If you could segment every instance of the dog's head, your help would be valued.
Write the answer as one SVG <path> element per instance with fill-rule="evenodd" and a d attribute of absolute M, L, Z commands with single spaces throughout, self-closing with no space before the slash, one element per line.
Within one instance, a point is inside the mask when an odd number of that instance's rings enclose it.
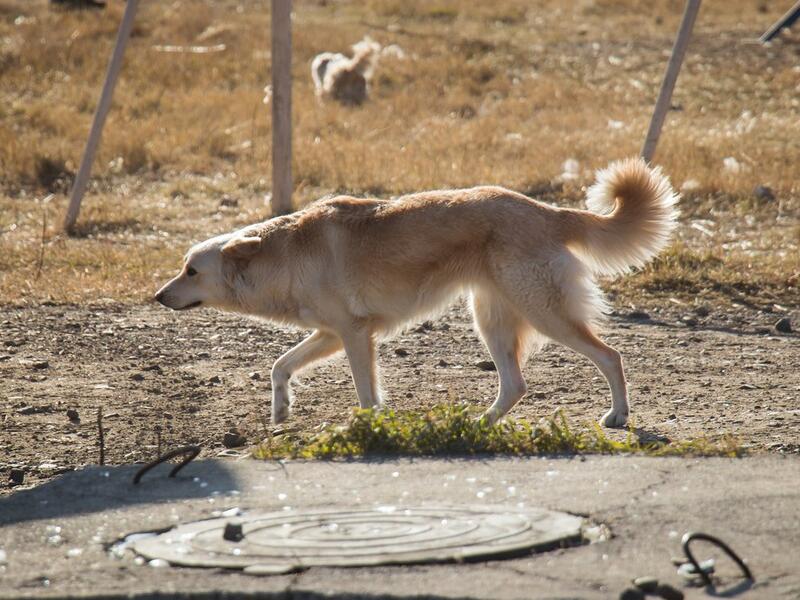
<path fill-rule="evenodd" d="M 254 257 L 261 247 L 262 239 L 256 236 L 249 236 L 240 232 L 216 237 L 198 244 L 191 248 L 185 257 L 183 267 L 180 273 L 161 288 L 155 295 L 155 299 L 162 304 L 175 310 L 184 310 L 204 306 L 224 308 L 234 304 L 234 291 L 232 285 L 232 275 L 238 272 Z"/>

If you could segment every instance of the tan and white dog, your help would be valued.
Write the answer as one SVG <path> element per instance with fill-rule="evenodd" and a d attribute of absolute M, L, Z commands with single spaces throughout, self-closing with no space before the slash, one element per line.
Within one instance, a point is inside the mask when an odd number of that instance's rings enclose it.
<path fill-rule="evenodd" d="M 613 403 L 601 422 L 608 427 L 625 426 L 630 411 L 621 355 L 598 338 L 593 330 L 606 305 L 592 276 L 618 274 L 645 263 L 666 245 L 676 224 L 676 195 L 666 177 L 640 159 L 628 159 L 600 172 L 586 199 L 590 211 L 553 207 L 500 187 L 423 192 L 388 201 L 341 196 L 317 202 L 294 214 L 283 216 L 199 243 L 189 250 L 181 273 L 157 292 L 156 300 L 177 311 L 204 305 L 315 330 L 311 335 L 276 361 L 272 369 L 272 422 L 279 423 L 289 417 L 291 376 L 299 370 L 344 349 L 362 408 L 381 405 L 375 343 L 410 322 L 441 310 L 462 293 L 469 293 L 476 326 L 496 365 L 500 381 L 497 398 L 485 415 L 492 423 L 504 416 L 527 392 L 521 368 L 529 355 L 550 338 L 588 357 L 609 381 Z"/>

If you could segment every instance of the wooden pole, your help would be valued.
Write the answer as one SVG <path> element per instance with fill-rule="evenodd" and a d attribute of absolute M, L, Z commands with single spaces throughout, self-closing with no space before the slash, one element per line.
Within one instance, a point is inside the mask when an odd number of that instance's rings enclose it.
<path fill-rule="evenodd" d="M 798 0 L 790 10 L 786 13 L 759 38 L 762 43 L 766 43 L 772 39 L 784 28 L 792 26 L 800 17 L 800 0 Z"/>
<path fill-rule="evenodd" d="M 291 69 L 291 14 L 292 4 L 291 0 L 271 0 L 271 52 L 272 74 L 272 215 L 280 215 L 292 212 L 292 176 Z"/>
<path fill-rule="evenodd" d="M 81 163 L 71 191 L 70 201 L 63 225 L 64 229 L 67 233 L 71 232 L 77 220 L 82 200 L 90 174 L 93 161 L 111 103 L 115 86 L 120 72 L 124 53 L 133 25 L 136 12 L 140 0 L 127 0 L 125 11 L 119 28 L 115 47 L 109 63 L 105 80 Z"/>
<path fill-rule="evenodd" d="M 692 29 L 701 4 L 701 0 L 687 0 L 683 16 L 667 67 L 644 144 L 640 155 L 649 163 L 652 159 L 658 142 L 665 118 L 670 106 L 672 94 L 691 35 Z"/>

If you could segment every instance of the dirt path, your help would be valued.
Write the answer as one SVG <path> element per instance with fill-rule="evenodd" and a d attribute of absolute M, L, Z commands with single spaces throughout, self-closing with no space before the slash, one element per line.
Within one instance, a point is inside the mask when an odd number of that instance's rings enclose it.
<path fill-rule="evenodd" d="M 93 307 L 43 306 L 32 308 L 0 307 L 0 489 L 5 490 L 11 468 L 25 469 L 25 483 L 34 483 L 62 470 L 98 461 L 96 411 L 103 407 L 107 462 L 118 464 L 146 460 L 156 455 L 159 427 L 162 447 L 199 442 L 208 456 L 223 452 L 222 436 L 231 427 L 237 427 L 251 443 L 261 440 L 267 427 L 271 361 L 303 337 L 303 333 L 205 310 L 179 314 L 151 306 L 110 305 Z M 800 452 L 800 335 L 780 334 L 769 328 L 776 316 L 743 312 L 703 315 L 653 311 L 649 319 L 635 313 L 611 316 L 605 338 L 625 356 L 635 421 L 645 434 L 676 439 L 735 434 L 745 446 L 758 450 Z M 459 400 L 487 407 L 495 395 L 496 373 L 481 370 L 475 363 L 488 359 L 462 307 L 455 307 L 440 320 L 413 327 L 381 347 L 381 364 L 391 405 L 400 408 L 422 408 L 436 402 Z M 561 408 L 575 424 L 598 420 L 609 404 L 607 386 L 587 360 L 553 344 L 529 361 L 525 370 L 530 392 L 511 414 L 535 421 Z M 295 383 L 296 403 L 285 430 L 311 430 L 325 422 L 344 421 L 357 402 L 345 361 L 340 356 Z M 76 410 L 81 421 L 69 421 L 68 409 Z"/>

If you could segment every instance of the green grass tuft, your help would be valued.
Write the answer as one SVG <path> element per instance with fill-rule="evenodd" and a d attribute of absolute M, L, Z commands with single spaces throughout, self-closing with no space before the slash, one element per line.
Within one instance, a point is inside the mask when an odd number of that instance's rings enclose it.
<path fill-rule="evenodd" d="M 715 456 L 740 457 L 745 452 L 732 437 L 716 442 L 704 438 L 682 442 L 641 441 L 632 427 L 623 442 L 608 437 L 598 424 L 579 430 L 571 427 L 561 411 L 534 426 L 527 421 L 508 418 L 491 427 L 466 404 L 441 404 L 425 412 L 365 409 L 356 409 L 347 425 L 330 425 L 314 435 L 285 435 L 269 437 L 254 449 L 254 457 L 261 459 L 296 458 L 321 459 L 373 456 L 439 456 L 491 454 L 502 455 L 615 454 L 643 454 L 653 456 Z"/>

